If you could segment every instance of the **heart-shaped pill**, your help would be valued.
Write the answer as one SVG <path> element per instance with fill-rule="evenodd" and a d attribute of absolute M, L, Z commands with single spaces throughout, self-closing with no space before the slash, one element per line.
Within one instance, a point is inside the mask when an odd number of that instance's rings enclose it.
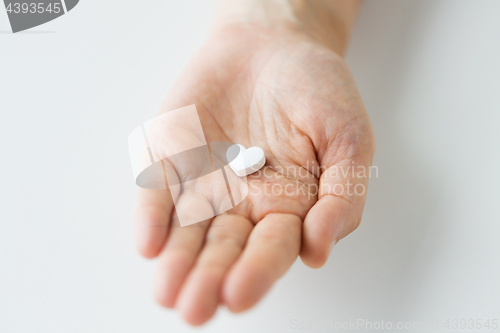
<path fill-rule="evenodd" d="M 261 148 L 257 147 L 252 147 L 248 149 L 241 145 L 235 144 L 228 148 L 226 155 L 229 165 L 236 175 L 243 177 L 251 174 L 261 169 L 265 165 L 266 161 L 264 152 Z"/>

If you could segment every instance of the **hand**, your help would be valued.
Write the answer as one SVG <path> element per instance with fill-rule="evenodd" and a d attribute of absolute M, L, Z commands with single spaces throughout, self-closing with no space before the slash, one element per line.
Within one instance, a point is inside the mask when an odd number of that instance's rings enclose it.
<path fill-rule="evenodd" d="M 226 141 L 264 148 L 267 160 L 265 170 L 248 177 L 249 193 L 246 199 L 234 209 L 211 220 L 183 228 L 177 227 L 170 190 L 139 190 L 135 217 L 136 241 L 140 253 L 147 258 L 159 257 L 155 286 L 155 297 L 160 304 L 169 308 L 177 307 L 190 324 L 199 325 L 211 318 L 221 303 L 234 312 L 244 311 L 254 306 L 293 263 L 299 254 L 306 265 L 317 269 L 324 264 L 334 244 L 354 230 L 360 222 L 365 200 L 368 174 L 375 148 L 373 132 L 367 113 L 345 62 L 335 51 L 297 29 L 267 27 L 256 24 L 230 24 L 214 33 L 181 76 L 161 110 L 167 111 L 193 104 L 197 107 L 207 141 Z"/>

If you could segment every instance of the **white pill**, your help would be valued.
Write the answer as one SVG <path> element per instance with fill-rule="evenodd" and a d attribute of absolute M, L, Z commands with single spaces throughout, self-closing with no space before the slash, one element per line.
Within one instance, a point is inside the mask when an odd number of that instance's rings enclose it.
<path fill-rule="evenodd" d="M 261 169 L 265 165 L 266 161 L 264 152 L 261 148 L 257 147 L 252 147 L 248 149 L 241 145 L 235 144 L 228 148 L 226 153 L 226 157 L 230 167 L 234 172 L 237 176 L 243 177 L 251 174 Z"/>

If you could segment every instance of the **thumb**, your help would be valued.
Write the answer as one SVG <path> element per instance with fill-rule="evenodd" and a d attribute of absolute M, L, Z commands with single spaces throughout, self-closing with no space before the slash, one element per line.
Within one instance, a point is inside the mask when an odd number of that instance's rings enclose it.
<path fill-rule="evenodd" d="M 302 261 L 311 268 L 318 268 L 324 265 L 334 245 L 340 240 L 352 232 L 359 226 L 366 199 L 368 181 L 372 173 L 379 172 L 374 168 L 370 168 L 375 148 L 373 143 L 369 149 L 363 149 L 363 153 L 328 166 L 320 177 L 317 202 L 310 210 L 306 216 L 303 226 L 301 256 Z"/>

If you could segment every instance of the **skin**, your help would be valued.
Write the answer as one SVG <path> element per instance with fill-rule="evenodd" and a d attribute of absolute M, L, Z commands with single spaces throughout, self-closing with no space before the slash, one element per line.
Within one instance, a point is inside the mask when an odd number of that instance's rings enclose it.
<path fill-rule="evenodd" d="M 342 57 L 348 36 L 358 5 L 357 1 L 348 2 L 290 1 L 286 11 L 269 10 L 278 6 L 285 6 L 282 1 L 257 1 L 252 5 L 261 6 L 258 16 L 246 12 L 246 6 L 233 0 L 219 16 L 218 23 L 207 42 L 185 70 L 168 96 L 161 113 L 192 104 L 196 105 L 207 141 L 225 141 L 261 147 L 267 156 L 266 171 L 248 176 L 249 196 L 231 211 L 192 226 L 179 228 L 170 191 L 139 189 L 135 215 L 135 232 L 138 251 L 146 258 L 158 258 L 154 295 L 159 304 L 168 308 L 177 308 L 188 323 L 199 326 L 210 319 L 221 304 L 233 312 L 241 312 L 253 307 L 300 256 L 304 263 L 314 269 L 324 265 L 334 244 L 357 228 L 360 222 L 365 201 L 368 178 L 336 171 L 351 168 L 370 168 L 375 150 L 375 142 L 370 120 L 349 70 Z M 277 194 L 268 191 L 273 184 L 288 189 Z M 267 9 L 271 13 L 286 13 L 281 17 L 261 17 Z M 354 185 L 365 191 L 359 195 L 354 193 Z M 196 203 L 186 200 L 187 205 Z M 294 174 L 288 170 L 301 171 Z"/>

